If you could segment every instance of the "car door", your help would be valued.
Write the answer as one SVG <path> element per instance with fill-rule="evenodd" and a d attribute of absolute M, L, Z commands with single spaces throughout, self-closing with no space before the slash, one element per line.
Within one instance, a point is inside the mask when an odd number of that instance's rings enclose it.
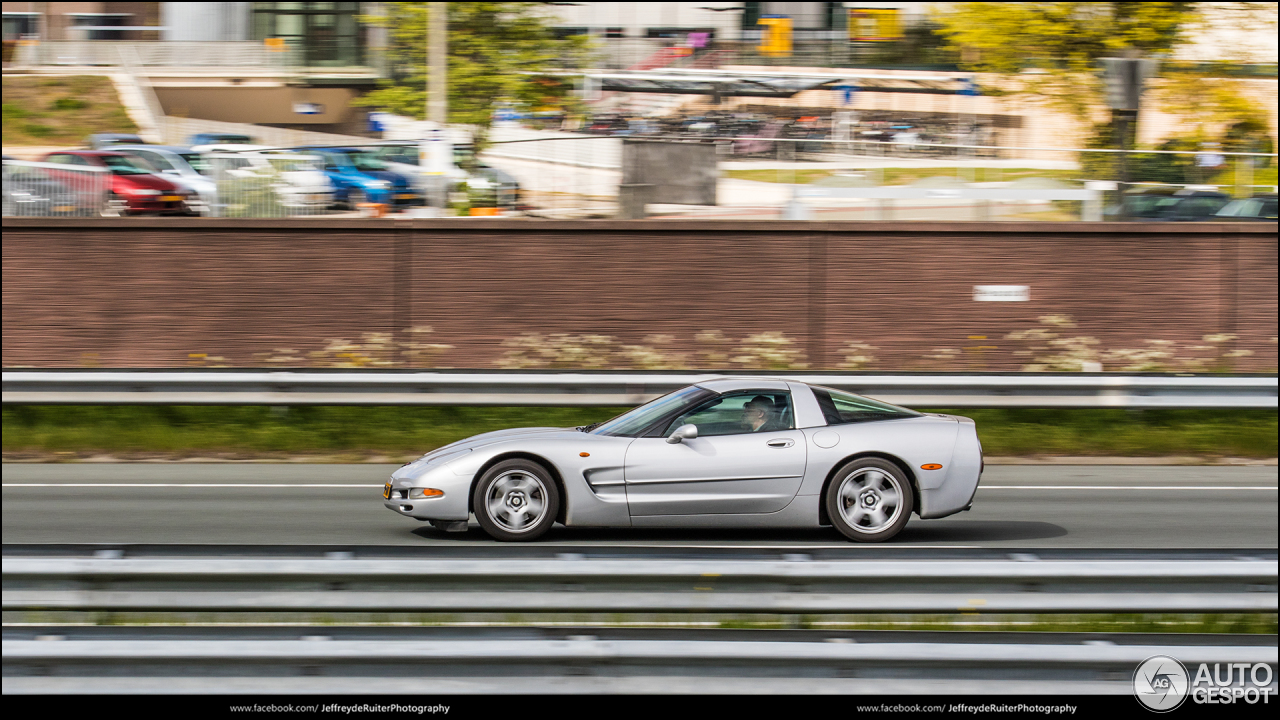
<path fill-rule="evenodd" d="M 631 443 L 625 456 L 624 471 L 629 511 L 632 516 L 771 513 L 783 509 L 797 494 L 806 466 L 806 448 L 803 436 L 795 427 L 790 392 L 777 390 L 747 390 L 720 394 L 701 403 L 689 412 Z M 745 406 L 763 396 L 773 405 L 769 422 L 756 430 L 743 422 Z M 666 437 L 683 423 L 698 426 L 698 437 L 670 444 Z"/>

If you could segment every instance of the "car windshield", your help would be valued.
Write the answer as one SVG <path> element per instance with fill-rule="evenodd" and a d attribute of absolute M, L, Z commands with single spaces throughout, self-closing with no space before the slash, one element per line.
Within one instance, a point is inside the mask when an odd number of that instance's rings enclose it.
<path fill-rule="evenodd" d="M 824 415 L 826 422 L 830 425 L 914 417 L 918 417 L 922 414 L 912 410 L 853 394 L 819 386 L 811 386 L 815 398 Z"/>
<path fill-rule="evenodd" d="M 472 168 L 476 163 L 476 157 L 473 146 L 465 145 L 454 145 L 453 150 L 454 163 L 458 168 L 468 169 Z"/>
<path fill-rule="evenodd" d="M 665 416 L 677 413 L 713 393 L 705 389 L 695 386 L 690 386 L 658 398 L 646 404 L 631 410 L 601 424 L 590 431 L 592 434 L 614 436 L 634 437 Z"/>
<path fill-rule="evenodd" d="M 1165 195 L 1136 195 L 1126 198 L 1129 214 L 1140 217 L 1158 217 L 1178 204 L 1180 197 Z"/>
<path fill-rule="evenodd" d="M 417 147 L 409 146 L 390 146 L 382 148 L 377 151 L 377 155 L 385 161 L 406 164 L 419 165 L 419 152 Z"/>
<path fill-rule="evenodd" d="M 135 158 L 122 156 L 101 156 L 102 160 L 114 175 L 129 175 L 150 174 L 155 170 L 146 165 L 146 161 L 139 158 Z"/>
<path fill-rule="evenodd" d="M 202 175 L 212 175 L 213 171 L 212 167 L 208 160 L 199 154 L 195 153 L 183 153 L 179 155 L 193 170 Z"/>
<path fill-rule="evenodd" d="M 269 164 L 276 170 L 280 172 L 293 172 L 313 170 L 318 170 L 316 160 L 309 158 L 290 157 L 280 156 L 273 156 L 268 158 Z"/>
<path fill-rule="evenodd" d="M 387 169 L 385 163 L 375 157 L 371 154 L 366 152 L 350 153 L 351 159 L 357 169 L 363 171 L 381 171 Z"/>
<path fill-rule="evenodd" d="M 1233 200 L 1216 213 L 1218 216 L 1233 217 L 1259 217 L 1272 218 L 1276 217 L 1277 204 L 1275 199 L 1252 198 Z"/>

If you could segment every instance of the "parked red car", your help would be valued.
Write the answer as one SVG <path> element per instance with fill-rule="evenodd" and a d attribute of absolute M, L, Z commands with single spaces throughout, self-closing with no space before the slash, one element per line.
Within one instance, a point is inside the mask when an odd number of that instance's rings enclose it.
<path fill-rule="evenodd" d="M 177 215 L 195 215 L 199 213 L 191 206 L 199 200 L 191 191 L 161 176 L 142 159 L 119 152 L 86 150 L 70 150 L 50 153 L 43 158 L 43 162 L 67 165 L 67 172 L 48 170 L 49 174 L 71 187 L 82 196 L 82 207 L 101 206 L 103 215 L 144 214 Z M 91 167 L 104 168 L 110 172 L 109 187 L 104 188 L 98 175 L 75 170 L 75 168 Z M 105 192 L 105 198 L 89 197 Z"/>

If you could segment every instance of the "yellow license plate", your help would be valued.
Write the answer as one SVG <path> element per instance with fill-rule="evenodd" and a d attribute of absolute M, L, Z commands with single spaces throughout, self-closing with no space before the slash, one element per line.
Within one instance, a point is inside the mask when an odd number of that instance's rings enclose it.
<path fill-rule="evenodd" d="M 76 210 L 76 206 L 72 205 L 66 205 L 62 206 L 56 206 L 52 209 L 57 212 L 70 212 Z"/>
<path fill-rule="evenodd" d="M 180 201 L 183 199 L 182 196 L 161 196 L 160 200 L 167 202 Z"/>
<path fill-rule="evenodd" d="M 413 194 L 400 194 L 395 196 L 396 199 L 412 199 L 417 196 Z"/>
<path fill-rule="evenodd" d="M 391 494 L 391 490 L 392 486 L 390 482 L 387 482 L 384 487 L 384 494 L 383 492 L 384 499 L 389 499 Z"/>

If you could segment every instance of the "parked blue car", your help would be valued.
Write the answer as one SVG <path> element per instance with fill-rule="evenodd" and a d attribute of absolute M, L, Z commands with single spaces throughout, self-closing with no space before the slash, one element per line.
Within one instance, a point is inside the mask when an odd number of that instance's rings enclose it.
<path fill-rule="evenodd" d="M 325 171 L 335 187 L 335 198 L 337 202 L 353 209 L 363 202 L 380 203 L 393 207 L 423 205 L 423 196 L 413 188 L 408 177 L 388 170 L 386 165 L 369 151 L 359 148 L 327 148 L 301 148 L 297 151 L 323 157 Z"/>
<path fill-rule="evenodd" d="M 241 134 L 227 133 L 208 132 L 204 133 L 198 133 L 188 136 L 186 146 L 197 146 L 217 144 L 254 144 L 254 139 L 250 136 Z"/>

